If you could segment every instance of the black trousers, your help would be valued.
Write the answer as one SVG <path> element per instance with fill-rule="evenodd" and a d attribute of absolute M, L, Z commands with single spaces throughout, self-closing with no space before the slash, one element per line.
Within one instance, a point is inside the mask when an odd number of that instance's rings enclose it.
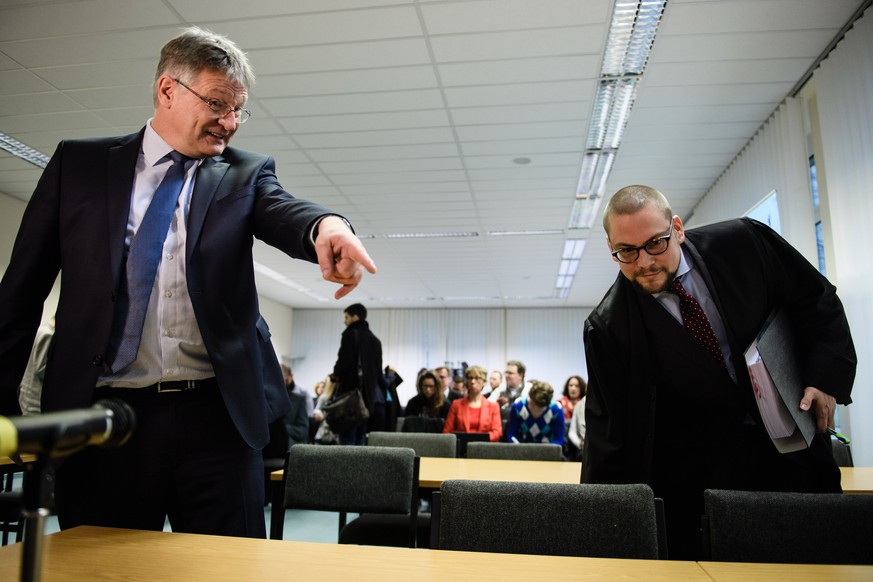
<path fill-rule="evenodd" d="M 242 439 L 229 416 L 217 386 L 214 382 L 208 387 L 183 392 L 161 393 L 148 389 L 98 388 L 94 398 L 121 398 L 136 412 L 136 427 L 130 440 L 118 449 L 88 448 L 66 459 L 56 470 L 55 498 L 60 528 L 64 529 L 84 524 L 161 531 L 167 517 L 174 532 L 265 538 L 263 466 L 261 451 L 252 449 Z"/>

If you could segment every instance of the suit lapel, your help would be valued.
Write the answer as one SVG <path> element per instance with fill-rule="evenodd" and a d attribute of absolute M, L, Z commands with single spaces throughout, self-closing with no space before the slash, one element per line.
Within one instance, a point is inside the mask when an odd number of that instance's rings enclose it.
<path fill-rule="evenodd" d="M 198 169 L 188 217 L 186 249 L 186 259 L 190 261 L 192 250 L 195 248 L 201 234 L 203 225 L 209 208 L 215 198 L 220 183 L 229 168 L 229 164 L 225 162 L 220 158 L 206 158 Z"/>
<path fill-rule="evenodd" d="M 137 160 L 140 153 L 144 129 L 137 134 L 132 134 L 126 141 L 109 149 L 107 161 L 108 165 L 108 178 L 106 196 L 107 226 L 107 243 L 109 248 L 110 266 L 113 281 L 118 281 L 123 262 L 124 242 L 126 235 Z"/>

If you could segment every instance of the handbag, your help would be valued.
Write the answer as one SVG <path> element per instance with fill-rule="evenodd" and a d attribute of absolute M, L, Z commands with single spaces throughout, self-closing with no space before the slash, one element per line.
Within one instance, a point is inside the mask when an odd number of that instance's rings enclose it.
<path fill-rule="evenodd" d="M 363 384 L 363 373 L 359 343 L 359 338 L 356 332 L 355 336 L 358 355 L 357 367 L 358 387 L 351 390 L 336 393 L 322 409 L 331 430 L 338 434 L 346 433 L 367 421 L 370 415 L 360 388 Z M 342 386 L 337 387 L 342 391 Z"/>
<path fill-rule="evenodd" d="M 322 409 L 326 420 L 331 430 L 339 434 L 350 431 L 366 421 L 370 417 L 360 389 L 356 388 L 333 397 Z"/>

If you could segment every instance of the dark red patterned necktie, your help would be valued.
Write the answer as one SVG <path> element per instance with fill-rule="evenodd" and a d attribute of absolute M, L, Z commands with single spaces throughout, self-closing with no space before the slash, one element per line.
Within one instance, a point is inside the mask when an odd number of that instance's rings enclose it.
<path fill-rule="evenodd" d="M 726 368 L 724 358 L 710 322 L 698 301 L 686 291 L 677 278 L 675 278 L 669 291 L 679 297 L 680 303 L 680 311 L 684 325 L 694 339 L 701 345 Z"/>

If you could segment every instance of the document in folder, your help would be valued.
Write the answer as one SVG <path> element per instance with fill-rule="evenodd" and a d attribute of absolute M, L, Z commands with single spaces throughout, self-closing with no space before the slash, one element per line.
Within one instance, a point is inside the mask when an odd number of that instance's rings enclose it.
<path fill-rule="evenodd" d="M 800 357 L 791 326 L 783 310 L 779 310 L 770 316 L 756 339 L 745 352 L 745 357 L 761 416 L 770 437 L 779 452 L 786 453 L 807 448 L 815 434 L 815 420 L 811 414 L 800 409 L 799 404 L 804 392 L 800 372 Z"/>

